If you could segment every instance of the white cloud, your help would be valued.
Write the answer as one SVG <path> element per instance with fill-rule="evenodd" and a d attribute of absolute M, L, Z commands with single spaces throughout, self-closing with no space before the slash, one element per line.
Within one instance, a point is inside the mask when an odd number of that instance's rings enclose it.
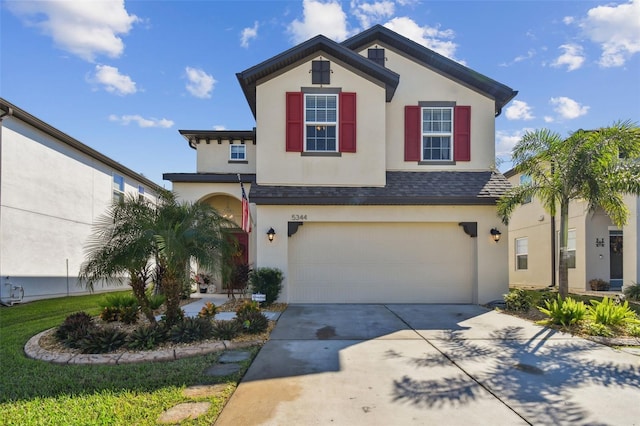
<path fill-rule="evenodd" d="M 257 21 L 255 21 L 253 27 L 248 27 L 243 29 L 241 35 L 241 46 L 245 48 L 249 48 L 249 41 L 256 38 L 257 36 L 257 32 L 259 25 Z"/>
<path fill-rule="evenodd" d="M 144 128 L 150 128 L 154 127 L 163 128 L 170 128 L 174 125 L 174 121 L 163 118 L 162 119 L 150 118 L 145 118 L 139 115 L 127 115 L 117 116 L 113 114 L 109 116 L 109 120 L 114 122 L 118 122 L 123 125 L 128 125 L 133 122 L 133 123 L 137 123 L 139 127 Z"/>
<path fill-rule="evenodd" d="M 218 131 L 226 130 L 226 126 L 222 125 L 214 125 L 213 128 L 213 130 Z"/>
<path fill-rule="evenodd" d="M 515 58 L 509 63 L 502 63 L 498 66 L 502 66 L 505 67 L 513 65 L 513 64 L 528 60 L 532 58 L 536 55 L 536 51 L 533 49 L 529 49 L 525 55 L 520 55 Z"/>
<path fill-rule="evenodd" d="M 599 6 L 589 10 L 585 19 L 581 21 L 580 26 L 586 35 L 594 42 L 600 45 L 602 52 L 599 64 L 604 67 L 614 67 L 623 66 L 629 58 L 640 51 L 640 0 L 635 0 L 627 3 L 611 6 Z"/>
<path fill-rule="evenodd" d="M 97 83 L 102 84 L 107 92 L 123 95 L 133 94 L 137 92 L 136 84 L 129 76 L 120 74 L 118 68 L 106 65 L 96 65 L 95 70 L 95 74 L 93 81 Z"/>
<path fill-rule="evenodd" d="M 544 116 L 543 121 L 544 119 L 545 123 L 551 123 L 555 121 L 553 117 L 549 116 Z"/>
<path fill-rule="evenodd" d="M 551 63 L 551 66 L 558 67 L 567 66 L 567 71 L 572 71 L 578 69 L 584 64 L 585 58 L 582 46 L 575 44 L 572 43 L 568 44 L 560 45 L 559 49 L 563 49 L 564 53 L 558 57 L 555 61 Z"/>
<path fill-rule="evenodd" d="M 369 3 L 361 0 L 353 0 L 351 3 L 352 14 L 359 20 L 362 29 L 366 29 L 376 23 L 393 15 L 395 10 L 395 5 L 392 1 L 386 0 Z"/>
<path fill-rule="evenodd" d="M 216 82 L 214 78 L 203 70 L 189 67 L 185 67 L 185 71 L 189 82 L 185 88 L 194 96 L 198 98 L 209 98 Z"/>
<path fill-rule="evenodd" d="M 511 157 L 511 154 L 514 147 L 522 138 L 524 134 L 533 129 L 527 128 L 522 128 L 524 129 L 509 132 L 507 131 L 496 131 L 496 148 L 496 157 L 509 158 Z"/>
<path fill-rule="evenodd" d="M 531 120 L 535 118 L 532 113 L 531 107 L 525 102 L 517 100 L 514 100 L 505 110 L 505 115 L 508 120 Z"/>
<path fill-rule="evenodd" d="M 567 16 L 563 18 L 563 22 L 564 24 L 569 25 L 575 22 L 575 18 L 570 16 Z"/>
<path fill-rule="evenodd" d="M 424 46 L 433 50 L 442 55 L 455 60 L 455 52 L 458 45 L 451 41 L 455 34 L 452 30 L 442 30 L 438 27 L 420 26 L 410 18 L 406 17 L 396 17 L 389 21 L 384 26 Z"/>
<path fill-rule="evenodd" d="M 550 104 L 554 106 L 554 111 L 558 113 L 561 118 L 566 119 L 574 119 L 587 114 L 590 107 L 584 106 L 573 100 L 567 97 L 555 97 L 550 99 Z"/>
<path fill-rule="evenodd" d="M 303 21 L 295 20 L 288 26 L 287 31 L 291 34 L 293 42 L 297 44 L 302 42 L 319 34 L 323 34 L 327 37 L 336 41 L 341 41 L 347 38 L 349 34 L 347 27 L 347 19 L 346 15 L 338 1 L 332 0 L 325 2 L 314 0 L 303 0 Z"/>
<path fill-rule="evenodd" d="M 37 27 L 45 34 L 52 37 L 56 45 L 62 49 L 90 62 L 94 61 L 96 55 L 105 55 L 112 58 L 118 57 L 123 53 L 124 44 L 120 36 L 128 34 L 133 24 L 139 21 L 138 17 L 127 12 L 123 0 L 83 1 L 72 1 L 50 0 L 48 1 L 14 1 L 6 2 L 7 7 L 16 15 L 22 17 L 26 25 Z"/>

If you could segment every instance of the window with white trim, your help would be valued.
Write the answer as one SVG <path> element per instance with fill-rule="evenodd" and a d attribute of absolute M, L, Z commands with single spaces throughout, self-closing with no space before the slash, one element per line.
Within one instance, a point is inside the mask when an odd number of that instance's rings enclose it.
<path fill-rule="evenodd" d="M 337 132 L 338 104 L 338 94 L 305 94 L 305 151 L 312 152 L 337 152 L 338 143 Z"/>
<path fill-rule="evenodd" d="M 139 185 L 138 188 L 138 200 L 140 201 L 144 201 L 145 197 L 145 190 L 143 186 L 141 185 Z"/>
<path fill-rule="evenodd" d="M 113 173 L 113 201 L 117 203 L 124 200 L 124 193 L 125 185 L 123 176 Z"/>
<path fill-rule="evenodd" d="M 515 240 L 515 246 L 516 266 L 516 270 L 528 270 L 528 238 L 526 237 L 524 238 L 519 238 Z"/>
<path fill-rule="evenodd" d="M 422 107 L 422 161 L 433 161 L 452 160 L 453 120 L 453 108 L 449 107 Z"/>
<path fill-rule="evenodd" d="M 246 145 L 242 144 L 231 144 L 230 147 L 230 158 L 229 156 L 230 161 L 242 161 L 246 160 Z"/>

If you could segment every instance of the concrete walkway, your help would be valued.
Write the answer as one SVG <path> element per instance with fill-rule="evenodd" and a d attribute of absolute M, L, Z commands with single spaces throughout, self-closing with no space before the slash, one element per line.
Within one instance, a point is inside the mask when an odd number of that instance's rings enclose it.
<path fill-rule="evenodd" d="M 542 327 L 518 318 L 472 305 L 290 305 L 280 318 L 268 342 L 264 345 L 218 419 L 216 425 L 407 425 L 441 424 L 446 425 L 516 425 L 520 424 L 563 425 L 634 425 L 640 417 L 640 356 Z"/>

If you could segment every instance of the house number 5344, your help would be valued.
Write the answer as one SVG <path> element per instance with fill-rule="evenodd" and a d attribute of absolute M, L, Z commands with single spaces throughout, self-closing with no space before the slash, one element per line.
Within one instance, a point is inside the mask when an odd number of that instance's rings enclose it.
<path fill-rule="evenodd" d="M 305 214 L 292 214 L 291 216 L 291 220 L 296 221 L 303 221 L 307 220 L 307 215 Z"/>

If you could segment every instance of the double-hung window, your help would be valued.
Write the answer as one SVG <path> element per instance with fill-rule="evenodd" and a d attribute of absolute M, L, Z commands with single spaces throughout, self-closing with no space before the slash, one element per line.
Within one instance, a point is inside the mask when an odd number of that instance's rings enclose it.
<path fill-rule="evenodd" d="M 312 152 L 337 152 L 338 143 L 337 136 L 337 127 L 338 109 L 337 94 L 305 94 L 305 151 Z"/>
<path fill-rule="evenodd" d="M 230 147 L 230 158 L 229 156 L 230 161 L 242 161 L 246 160 L 246 145 L 240 144 L 231 144 Z"/>
<path fill-rule="evenodd" d="M 424 107 L 422 110 L 422 161 L 448 161 L 452 159 L 453 121 L 453 108 L 449 107 Z"/>
<path fill-rule="evenodd" d="M 528 270 L 528 238 L 519 238 L 515 240 L 516 269 L 517 270 Z"/>
<path fill-rule="evenodd" d="M 125 185 L 123 176 L 118 175 L 113 173 L 113 201 L 117 203 L 124 200 L 124 195 Z"/>

